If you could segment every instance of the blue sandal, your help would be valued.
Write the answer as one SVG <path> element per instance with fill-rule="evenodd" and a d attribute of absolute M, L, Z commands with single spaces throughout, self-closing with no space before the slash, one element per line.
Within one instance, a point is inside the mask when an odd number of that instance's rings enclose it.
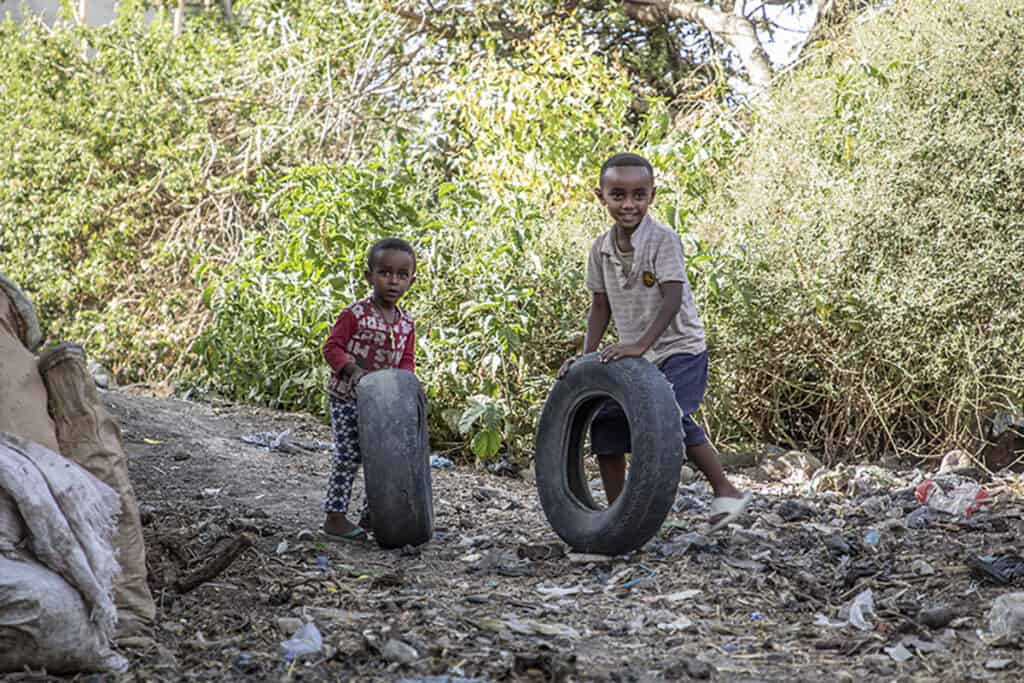
<path fill-rule="evenodd" d="M 344 534 L 335 534 L 327 531 L 321 528 L 321 533 L 327 540 L 337 542 L 355 542 L 360 543 L 368 540 L 368 534 L 366 530 L 361 527 L 357 527 L 351 531 Z"/>

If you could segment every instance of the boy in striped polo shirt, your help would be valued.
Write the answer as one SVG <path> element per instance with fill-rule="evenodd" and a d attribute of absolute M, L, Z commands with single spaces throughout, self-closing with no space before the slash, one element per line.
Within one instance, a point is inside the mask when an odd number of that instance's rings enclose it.
<path fill-rule="evenodd" d="M 687 457 L 705 474 L 714 492 L 710 518 L 711 532 L 719 530 L 745 512 L 751 496 L 738 490 L 725 475 L 716 453 L 702 429 L 691 417 L 703 399 L 707 381 L 708 360 L 703 326 L 698 316 L 688 281 L 680 236 L 651 217 L 647 211 L 655 195 L 653 167 L 646 159 L 634 154 L 617 154 L 603 163 L 596 195 L 614 220 L 614 226 L 595 241 L 589 256 L 585 286 L 593 293 L 584 342 L 584 353 L 596 352 L 612 318 L 621 340 L 601 351 L 602 363 L 632 357 L 642 357 L 657 365 L 671 384 L 681 411 Z M 609 505 L 614 502 L 624 487 L 626 475 L 626 454 L 630 449 L 630 431 L 624 412 L 616 402 L 609 400 L 599 411 L 591 424 L 591 444 L 597 458 Z M 575 358 L 568 359 L 557 374 L 562 378 Z"/>

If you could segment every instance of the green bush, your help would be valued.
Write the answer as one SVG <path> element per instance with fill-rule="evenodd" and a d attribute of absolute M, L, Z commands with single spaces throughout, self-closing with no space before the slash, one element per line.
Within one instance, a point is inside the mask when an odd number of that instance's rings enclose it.
<path fill-rule="evenodd" d="M 1020 406 L 1024 387 L 1024 327 L 1020 323 L 1024 278 L 1022 122 L 1024 13 L 1018 3 L 989 0 L 973 3 L 898 2 L 883 14 L 853 26 L 851 36 L 818 49 L 813 59 L 781 84 L 769 109 L 745 144 L 746 158 L 721 192 L 710 197 L 698 230 L 715 238 L 714 272 L 721 285 L 715 293 L 705 289 L 704 309 L 713 345 L 715 377 L 706 412 L 719 434 L 817 448 L 831 457 L 869 456 L 881 452 L 928 455 L 954 445 L 970 446 L 992 412 Z"/>
<path fill-rule="evenodd" d="M 233 258 L 244 235 L 257 230 L 269 219 L 257 197 L 264 176 L 278 177 L 296 166 L 358 156 L 365 140 L 382 137 L 380 131 L 398 126 L 407 114 L 392 107 L 392 98 L 413 79 L 400 73 L 368 84 L 352 77 L 361 72 L 387 73 L 402 63 L 402 25 L 372 4 L 350 8 L 327 3 L 297 3 L 294 16 L 280 13 L 276 3 L 249 2 L 250 23 L 224 27 L 215 14 L 189 17 L 188 31 L 174 39 L 167 17 L 146 24 L 139 2 L 119 3 L 118 21 L 108 26 L 85 29 L 63 21 L 50 28 L 35 20 L 0 22 L 0 221 L 0 267 L 23 284 L 38 305 L 51 340 L 77 339 L 116 371 L 120 381 L 157 380 L 189 368 L 191 342 L 209 320 L 195 285 L 197 269 L 218 269 Z"/>

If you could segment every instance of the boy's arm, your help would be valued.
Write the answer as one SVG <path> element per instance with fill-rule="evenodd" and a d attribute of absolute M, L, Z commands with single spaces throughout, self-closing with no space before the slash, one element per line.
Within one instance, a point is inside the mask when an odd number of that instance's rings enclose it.
<path fill-rule="evenodd" d="M 588 316 L 583 349 L 584 354 L 596 351 L 607 329 L 610 318 L 610 306 L 606 292 L 593 292 L 591 305 Z M 567 374 L 570 367 L 577 357 L 571 357 L 563 363 L 556 376 L 557 379 L 561 379 Z"/>
<path fill-rule="evenodd" d="M 399 369 L 415 372 L 415 327 L 410 333 L 409 333 L 403 353 L 402 357 L 399 363 Z"/>
<path fill-rule="evenodd" d="M 593 292 L 592 301 L 588 316 L 583 349 L 584 354 L 596 351 L 607 329 L 610 319 L 610 306 L 606 292 Z"/>
<path fill-rule="evenodd" d="M 323 349 L 323 355 L 333 372 L 343 377 L 349 377 L 358 367 L 353 357 L 345 351 L 345 347 L 359 325 L 353 312 L 346 309 L 339 317 L 332 329 Z"/>
<path fill-rule="evenodd" d="M 630 357 L 640 357 L 658 340 L 673 319 L 678 313 L 681 307 L 683 286 L 683 282 L 665 282 L 658 285 L 662 296 L 662 303 L 655 318 L 645 332 L 641 339 L 633 343 L 619 343 L 606 348 L 601 354 L 602 363 Z"/>

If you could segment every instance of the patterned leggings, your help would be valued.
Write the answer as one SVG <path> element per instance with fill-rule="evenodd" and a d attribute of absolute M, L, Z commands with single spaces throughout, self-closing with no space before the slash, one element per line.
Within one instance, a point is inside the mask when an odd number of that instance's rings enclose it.
<path fill-rule="evenodd" d="M 329 396 L 328 401 L 330 415 L 335 436 L 335 450 L 332 460 L 332 470 L 328 484 L 324 507 L 325 512 L 340 512 L 344 514 L 348 512 L 353 484 L 362 460 L 359 446 L 357 405 L 354 400 L 348 401 Z M 368 507 L 364 496 L 360 519 L 360 523 L 364 524 L 368 518 Z"/>

